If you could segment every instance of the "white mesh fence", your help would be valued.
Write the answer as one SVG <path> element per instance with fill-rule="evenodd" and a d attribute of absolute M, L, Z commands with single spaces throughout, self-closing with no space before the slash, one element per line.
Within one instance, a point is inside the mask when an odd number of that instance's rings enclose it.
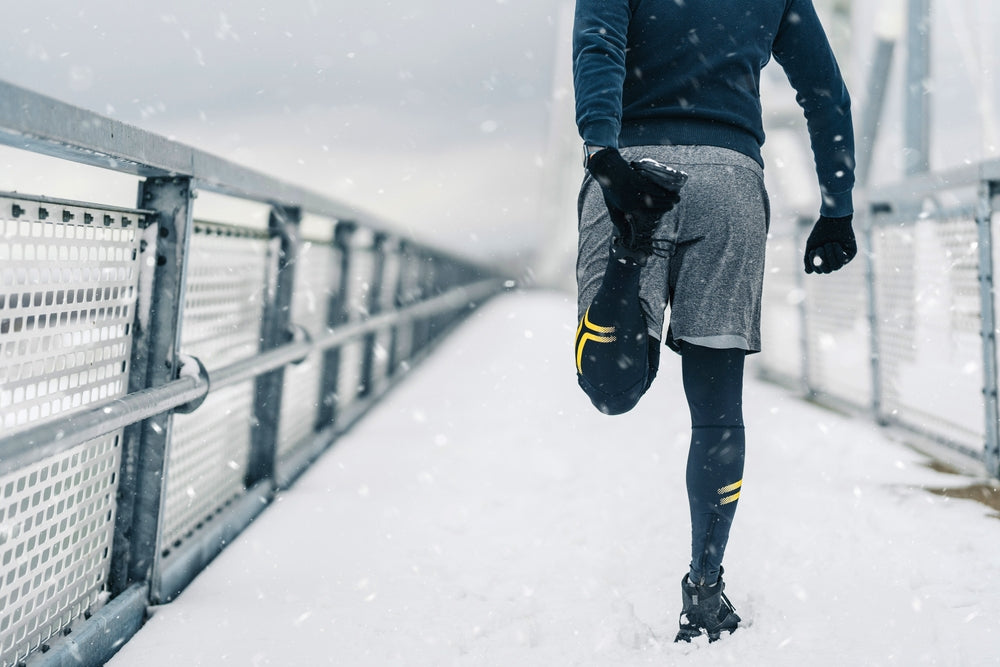
<path fill-rule="evenodd" d="M 189 249 L 187 286 L 182 323 L 181 352 L 198 357 L 210 371 L 259 353 L 268 266 L 272 260 L 266 235 L 258 232 L 196 222 Z M 167 466 L 167 475 L 160 544 L 166 550 L 181 543 L 186 536 L 245 491 L 244 480 L 249 456 L 255 395 L 254 382 L 250 381 L 212 392 L 195 413 L 175 415 Z"/>
<path fill-rule="evenodd" d="M 881 378 L 882 413 L 892 420 L 979 450 L 985 438 L 983 395 L 983 351 L 981 333 L 981 311 L 978 280 L 978 235 L 973 211 L 958 211 L 943 219 L 924 219 L 904 224 L 878 224 L 873 241 L 878 329 L 878 355 Z"/>
<path fill-rule="evenodd" d="M 138 268 L 138 225 L 145 222 L 141 213 L 56 202 L 0 197 L 0 435 L 7 436 L 118 398 L 127 392 Z M 0 477 L 0 665 L 13 665 L 82 616 L 100 599 L 109 571 L 122 432 L 118 431 Z"/>
<path fill-rule="evenodd" d="M 767 242 L 761 328 L 762 349 L 757 358 L 751 358 L 758 368 L 764 369 L 771 375 L 786 381 L 799 379 L 803 373 L 801 305 L 804 295 L 797 272 L 799 268 L 797 240 L 791 236 L 773 236 Z"/>
<path fill-rule="evenodd" d="M 337 278 L 340 255 L 328 241 L 304 243 L 297 260 L 291 316 L 292 323 L 304 327 L 314 339 L 327 331 L 331 299 L 338 289 Z M 312 354 L 302 363 L 285 368 L 277 455 L 279 459 L 288 456 L 315 431 L 320 407 L 322 378 L 324 359 L 323 354 Z"/>
<path fill-rule="evenodd" d="M 350 322 L 358 321 L 369 313 L 369 294 L 371 289 L 375 259 L 372 252 L 355 248 L 352 252 L 351 270 L 348 277 L 347 308 Z M 337 389 L 337 406 L 344 409 L 356 400 L 361 389 L 362 358 L 364 353 L 364 343 L 362 339 L 344 344 L 340 349 L 339 375 Z"/>
<path fill-rule="evenodd" d="M 754 362 L 767 374 L 802 382 L 811 392 L 865 409 L 877 402 L 880 418 L 971 451 L 981 451 L 986 438 L 984 397 L 984 357 L 979 276 L 979 235 L 972 206 L 905 219 L 888 214 L 875 215 L 870 249 L 860 233 L 858 259 L 834 274 L 789 279 L 797 271 L 802 273 L 800 240 L 787 235 L 769 240 L 762 329 L 764 353 Z"/>

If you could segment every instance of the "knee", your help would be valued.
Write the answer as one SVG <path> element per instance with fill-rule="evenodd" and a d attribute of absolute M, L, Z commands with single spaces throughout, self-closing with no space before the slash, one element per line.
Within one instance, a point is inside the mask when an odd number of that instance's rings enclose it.
<path fill-rule="evenodd" d="M 650 386 L 657 373 L 659 362 L 659 341 L 655 338 L 649 337 L 646 358 L 623 364 L 620 360 L 614 364 L 597 364 L 578 373 L 578 383 L 596 408 L 601 412 L 608 415 L 620 415 L 632 410 Z M 619 388 L 620 384 L 628 383 L 627 388 Z"/>
<path fill-rule="evenodd" d="M 631 410 L 636 405 L 648 386 L 647 378 L 643 378 L 633 386 L 623 391 L 611 392 L 604 391 L 593 384 L 583 375 L 578 375 L 578 381 L 579 385 L 587 395 L 595 407 L 602 413 L 613 416 L 623 414 Z"/>
<path fill-rule="evenodd" d="M 685 342 L 682 346 L 682 371 L 684 388 L 694 427 L 739 427 L 743 426 L 742 404 L 743 366 L 745 351 L 738 349 L 717 349 L 700 347 Z"/>

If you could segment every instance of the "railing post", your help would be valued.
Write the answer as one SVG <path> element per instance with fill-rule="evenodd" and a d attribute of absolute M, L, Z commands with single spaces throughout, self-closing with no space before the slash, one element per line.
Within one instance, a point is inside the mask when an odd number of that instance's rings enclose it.
<path fill-rule="evenodd" d="M 394 250 L 398 267 L 396 282 L 392 290 L 392 304 L 394 309 L 398 309 L 405 304 L 405 296 L 407 268 L 407 243 L 401 239 L 396 245 Z M 397 372 L 399 363 L 400 325 L 395 323 L 391 328 L 387 365 L 387 375 L 392 376 Z"/>
<path fill-rule="evenodd" d="M 868 86 L 858 134 L 859 142 L 857 153 L 857 184 L 864 189 L 869 183 L 875 147 L 881 126 L 880 122 L 884 106 L 885 96 L 891 73 L 897 37 L 882 34 L 877 37 L 876 45 L 868 77 Z"/>
<path fill-rule="evenodd" d="M 419 294 L 419 299 L 426 299 L 432 297 L 435 292 L 435 277 L 434 257 L 422 251 L 419 255 L 421 259 L 420 264 L 419 283 L 420 287 Z M 427 316 L 419 320 L 415 327 L 415 334 L 416 340 L 415 351 L 423 351 L 432 340 L 434 316 Z"/>
<path fill-rule="evenodd" d="M 457 283 L 456 277 L 457 271 L 454 265 L 447 264 L 440 262 L 440 266 L 435 287 L 435 292 L 445 292 L 453 285 Z M 443 313 L 434 320 L 433 329 L 436 331 L 435 336 L 439 336 L 445 331 L 449 329 L 452 323 L 457 316 L 456 312 Z"/>
<path fill-rule="evenodd" d="M 410 244 L 406 244 L 406 254 L 403 258 L 407 281 L 402 284 L 401 301 L 405 306 L 420 300 L 422 287 L 421 281 L 423 274 L 423 259 L 419 249 Z M 400 363 L 407 363 L 417 350 L 420 319 L 412 319 L 405 325 L 406 329 L 405 335 L 400 330 Z"/>
<path fill-rule="evenodd" d="M 930 169 L 930 123 L 931 93 L 927 84 L 930 75 L 931 61 L 931 0 L 909 0 L 908 11 L 908 25 L 904 131 L 905 129 L 905 175 L 925 173 Z"/>
<path fill-rule="evenodd" d="M 337 292 L 332 297 L 328 311 L 329 317 L 328 326 L 331 330 L 348 322 L 349 314 L 348 310 L 351 283 L 352 257 L 351 242 L 358 226 L 352 221 L 339 221 L 334 231 L 334 247 L 340 255 L 340 266 Z M 321 390 L 321 403 L 317 426 L 321 428 L 334 422 L 337 416 L 338 388 L 340 373 L 340 350 L 338 346 L 326 352 L 324 356 L 323 375 Z"/>
<path fill-rule="evenodd" d="M 186 260 L 192 224 L 192 179 L 183 177 L 147 178 L 140 186 L 138 207 L 157 212 L 156 221 L 145 228 L 140 245 L 140 278 L 133 337 L 129 393 L 166 383 L 177 378 L 182 314 L 185 300 Z M 168 450 L 172 428 L 172 412 L 167 412 L 125 429 L 112 564 L 109 583 L 113 595 L 122 592 L 132 583 L 150 581 L 158 559 L 158 542 Z"/>
<path fill-rule="evenodd" d="M 869 206 L 863 225 L 863 235 L 867 249 L 865 253 L 866 265 L 867 300 L 868 309 L 871 375 L 871 405 L 873 417 L 877 423 L 885 424 L 882 407 L 883 402 L 882 393 L 882 375 L 880 357 L 880 326 L 878 314 L 877 291 L 875 261 L 875 222 L 879 214 L 888 212 L 888 208 L 885 204 L 874 203 Z"/>
<path fill-rule="evenodd" d="M 296 208 L 275 206 L 271 209 L 268 226 L 272 241 L 272 249 L 277 251 L 277 261 L 270 264 L 275 275 L 269 276 L 261 336 L 261 353 L 288 343 L 291 320 L 291 308 L 294 291 L 295 263 L 299 250 L 299 237 L 298 228 L 302 212 Z M 284 378 L 284 368 L 257 377 L 254 413 L 256 425 L 253 432 L 248 464 L 246 484 L 248 488 L 265 479 L 273 478 L 275 466 Z"/>
<path fill-rule="evenodd" d="M 387 263 L 386 259 L 387 243 L 390 237 L 384 233 L 377 233 L 374 238 L 372 249 L 374 257 L 373 273 L 368 292 L 368 313 L 373 316 L 379 314 L 382 310 L 382 296 Z M 372 394 L 375 380 L 374 375 L 374 369 L 376 365 L 376 352 L 378 333 L 372 332 L 364 336 L 362 367 L 358 397 L 366 397 Z"/>
<path fill-rule="evenodd" d="M 985 438 L 984 461 L 990 474 L 1000 477 L 1000 407 L 998 403 L 998 370 L 995 307 L 992 236 L 993 201 L 1000 191 L 996 182 L 983 181 L 980 185 L 976 216 L 978 233 L 979 269 L 979 287 L 981 302 L 981 318 L 983 353 L 983 386 L 985 421 Z"/>
<path fill-rule="evenodd" d="M 798 311 L 800 331 L 800 344 L 801 366 L 800 375 L 801 389 L 806 396 L 813 396 L 814 392 L 811 381 L 810 364 L 809 311 L 807 292 L 807 288 L 804 271 L 794 270 L 795 286 L 799 291 L 801 297 L 798 304 Z M 804 248 L 806 239 L 812 219 L 803 217 L 798 217 L 794 236 L 796 248 Z"/>

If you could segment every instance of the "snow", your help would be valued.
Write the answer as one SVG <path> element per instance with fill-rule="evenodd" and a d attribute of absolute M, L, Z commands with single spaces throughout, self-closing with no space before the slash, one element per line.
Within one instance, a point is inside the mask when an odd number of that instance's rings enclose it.
<path fill-rule="evenodd" d="M 559 293 L 536 292 L 506 295 L 484 306 L 215 560 L 176 601 L 158 608 L 148 623 L 109 664 L 113 667 L 136 665 L 452 665 L 540 666 L 567 665 L 997 665 L 1000 642 L 1000 524 L 982 504 L 933 496 L 921 487 L 960 486 L 972 480 L 932 471 L 922 455 L 891 440 L 874 424 L 804 402 L 785 390 L 748 377 L 746 393 L 748 455 L 744 489 L 726 560 L 728 593 L 745 622 L 741 630 L 717 643 L 673 644 L 689 542 L 684 473 L 689 424 L 680 384 L 678 358 L 667 352 L 655 386 L 632 413 L 618 418 L 599 415 L 575 385 L 572 351 L 575 309 L 569 297 Z"/>

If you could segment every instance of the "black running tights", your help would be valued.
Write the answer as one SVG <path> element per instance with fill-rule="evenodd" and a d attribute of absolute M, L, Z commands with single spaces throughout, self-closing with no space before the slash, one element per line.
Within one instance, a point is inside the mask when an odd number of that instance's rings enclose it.
<path fill-rule="evenodd" d="M 691 415 L 692 433 L 687 465 L 686 479 L 691 516 L 692 538 L 692 556 L 689 575 L 693 583 L 712 584 L 718 579 L 742 484 L 745 450 L 744 427 L 742 413 L 742 392 L 745 351 L 740 349 L 716 349 L 699 346 L 684 342 L 682 346 L 682 371 L 684 387 Z"/>
<path fill-rule="evenodd" d="M 745 444 L 742 410 L 742 393 L 745 352 L 741 349 L 716 349 L 681 342 L 683 384 L 691 416 L 692 432 L 686 476 L 692 526 L 692 556 L 689 575 L 694 582 L 712 584 L 718 578 L 742 484 Z M 601 288 L 581 321 L 577 332 L 576 355 L 579 383 L 596 407 L 607 414 L 621 414 L 632 409 L 648 388 L 656 374 L 659 360 L 659 341 L 646 335 L 646 324 L 638 298 L 640 267 L 621 263 L 611 256 Z"/>

